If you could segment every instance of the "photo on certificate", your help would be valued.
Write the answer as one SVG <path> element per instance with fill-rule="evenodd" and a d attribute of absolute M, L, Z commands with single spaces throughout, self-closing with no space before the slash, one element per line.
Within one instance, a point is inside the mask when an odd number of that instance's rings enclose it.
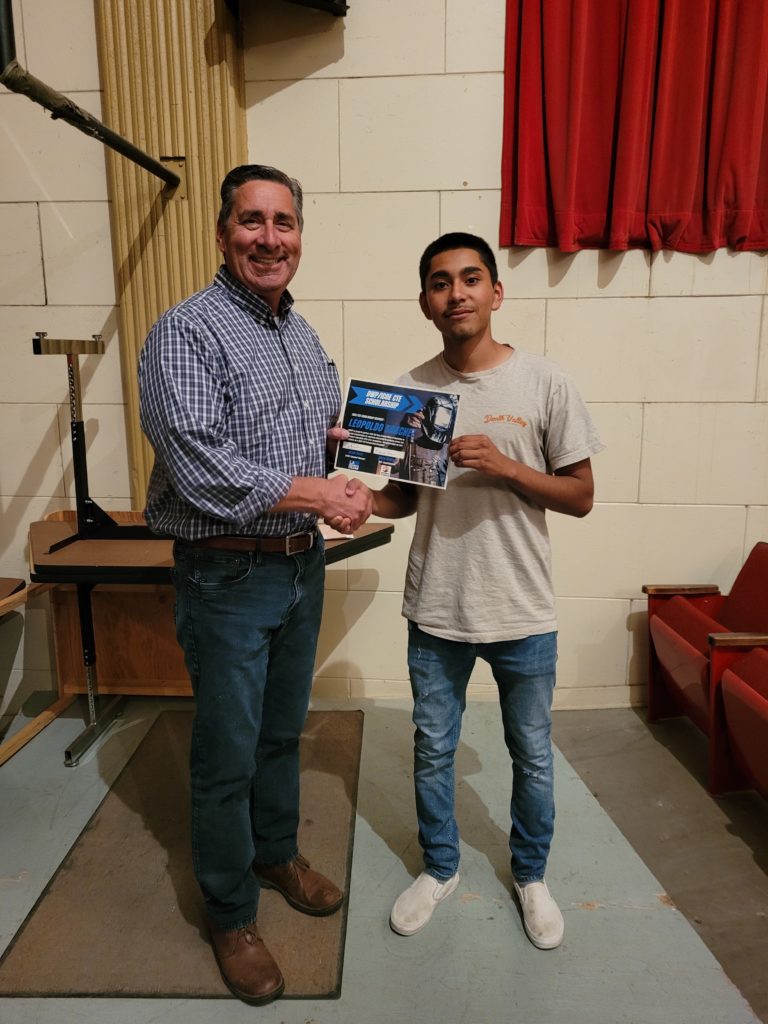
<path fill-rule="evenodd" d="M 341 424 L 349 433 L 349 438 L 338 445 L 335 468 L 387 477 L 393 480 L 440 488 L 445 488 L 448 463 L 448 446 L 453 436 L 459 401 L 459 394 L 352 379 L 348 383 L 345 405 Z"/>

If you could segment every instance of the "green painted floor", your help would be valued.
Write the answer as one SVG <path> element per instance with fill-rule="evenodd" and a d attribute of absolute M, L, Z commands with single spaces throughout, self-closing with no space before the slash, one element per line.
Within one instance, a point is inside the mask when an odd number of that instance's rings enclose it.
<path fill-rule="evenodd" d="M 255 1010 L 233 1000 L 0 999 L 2 1024 L 210 1024 L 259 1020 L 283 1024 L 374 1024 L 391 1022 L 593 1024 L 753 1024 L 759 1020 L 716 959 L 567 760 L 558 753 L 556 766 L 558 821 L 547 880 L 567 920 L 565 941 L 557 951 L 539 952 L 526 940 L 510 887 L 506 841 L 510 770 L 494 703 L 472 703 L 468 709 L 457 763 L 457 812 L 463 839 L 462 880 L 456 895 L 440 907 L 428 929 L 408 939 L 393 934 L 386 923 L 392 902 L 419 869 L 410 776 L 410 712 L 404 703 L 360 701 L 366 716 L 342 996 L 334 1001 L 281 1001 Z M 0 769 L 0 948 L 4 948 L 162 706 L 180 703 L 132 699 L 123 718 L 76 769 L 63 768 L 64 745 L 81 730 L 81 719 L 69 711 Z M 567 739 L 577 761 L 580 752 L 573 726 Z"/>

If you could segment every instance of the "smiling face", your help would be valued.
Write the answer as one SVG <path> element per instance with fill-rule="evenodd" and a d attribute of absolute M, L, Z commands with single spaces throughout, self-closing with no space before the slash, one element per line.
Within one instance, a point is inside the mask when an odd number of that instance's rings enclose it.
<path fill-rule="evenodd" d="M 472 340 L 490 339 L 490 325 L 491 313 L 500 307 L 503 297 L 503 289 L 500 282 L 493 283 L 490 272 L 476 251 L 471 249 L 453 249 L 439 253 L 432 258 L 426 275 L 424 291 L 420 294 L 420 305 L 425 316 L 434 322 L 447 345 Z"/>
<path fill-rule="evenodd" d="M 290 189 L 283 184 L 267 180 L 250 180 L 237 188 L 231 213 L 227 224 L 217 228 L 217 243 L 229 272 L 246 287 L 266 301 L 273 312 L 277 312 L 281 296 L 297 271 L 302 251 L 299 223 Z"/>

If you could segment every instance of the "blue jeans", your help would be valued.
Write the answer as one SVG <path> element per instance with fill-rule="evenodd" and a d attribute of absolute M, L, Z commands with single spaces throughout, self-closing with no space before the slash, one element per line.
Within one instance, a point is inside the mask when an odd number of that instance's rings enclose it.
<path fill-rule="evenodd" d="M 242 927 L 255 919 L 260 887 L 252 870 L 253 861 L 270 864 L 287 862 L 296 855 L 299 812 L 299 740 L 308 709 L 322 608 L 325 565 L 322 544 L 301 554 L 243 553 L 203 548 L 177 541 L 174 547 L 177 635 L 192 683 L 196 704 L 190 757 L 192 849 L 194 870 L 210 917 L 225 930 Z"/>
<path fill-rule="evenodd" d="M 554 829 L 553 760 L 551 742 L 551 711 L 557 657 L 555 632 L 502 642 L 476 644 L 446 640 L 424 632 L 414 622 L 409 622 L 408 660 L 414 701 L 414 777 L 419 835 L 426 872 L 442 882 L 456 873 L 459 863 L 459 832 L 454 813 L 454 760 L 459 738 L 468 682 L 478 656 L 489 663 L 498 687 L 505 741 L 512 760 L 511 830 L 509 840 L 513 876 L 520 885 L 543 879 Z"/>

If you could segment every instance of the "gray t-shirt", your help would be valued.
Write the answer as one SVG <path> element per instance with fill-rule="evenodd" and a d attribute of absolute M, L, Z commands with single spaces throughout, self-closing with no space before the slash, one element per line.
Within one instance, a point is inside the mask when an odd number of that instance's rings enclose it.
<path fill-rule="evenodd" d="M 505 481 L 450 464 L 445 490 L 418 486 L 417 523 L 409 557 L 402 614 L 429 633 L 451 640 L 487 643 L 552 632 L 556 627 L 549 540 L 544 509 L 517 493 Z M 463 374 L 448 366 L 441 353 L 399 379 L 398 384 L 457 392 L 461 395 L 454 437 L 464 434 L 486 434 L 502 453 L 530 467 L 548 473 L 590 457 L 604 448 L 580 395 L 562 371 L 547 359 L 515 349 L 505 362 L 489 370 Z"/>

